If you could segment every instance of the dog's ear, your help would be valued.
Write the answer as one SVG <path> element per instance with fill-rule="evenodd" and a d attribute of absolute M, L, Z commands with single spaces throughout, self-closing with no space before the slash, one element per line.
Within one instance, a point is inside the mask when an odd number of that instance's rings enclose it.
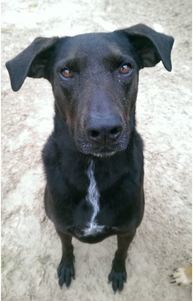
<path fill-rule="evenodd" d="M 7 68 L 10 76 L 11 86 L 14 91 L 18 91 L 21 87 L 24 81 L 27 76 L 37 78 L 43 77 L 47 78 L 46 69 L 46 65 L 51 54 L 51 50 L 59 38 L 57 37 L 50 38 L 38 37 L 25 49 L 14 58 L 6 63 Z"/>
<path fill-rule="evenodd" d="M 140 68 L 146 67 L 150 67 L 154 66 L 161 60 L 164 66 L 168 71 L 172 71 L 171 56 L 171 52 L 174 41 L 173 37 L 157 32 L 149 27 L 143 24 L 139 24 L 123 30 L 128 36 L 130 40 L 138 54 L 141 62 Z"/>

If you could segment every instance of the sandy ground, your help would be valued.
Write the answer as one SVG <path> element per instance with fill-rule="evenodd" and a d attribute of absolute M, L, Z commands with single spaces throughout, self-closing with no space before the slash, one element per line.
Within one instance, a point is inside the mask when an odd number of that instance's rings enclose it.
<path fill-rule="evenodd" d="M 2 300 L 11 301 L 26 301 L 30 300 L 43 301 L 97 301 L 115 300 L 152 301 L 178 301 L 191 299 L 191 289 L 170 285 L 168 276 L 173 268 L 191 261 L 191 56 L 190 52 L 191 30 L 191 1 L 156 0 L 136 1 L 121 0 L 93 1 L 85 0 L 59 1 L 57 5 L 53 0 L 35 1 L 3 0 L 2 5 L 3 18 L 2 31 L 3 52 L 2 57 L 2 130 L 3 170 L 2 187 L 3 191 L 2 206 Z M 50 85 L 44 80 L 27 79 L 20 92 L 16 94 L 11 91 L 8 76 L 4 66 L 5 61 L 13 57 L 37 36 L 68 35 L 92 31 L 107 31 L 129 26 L 141 22 L 175 36 L 175 43 L 173 54 L 173 70 L 170 74 L 160 64 L 155 68 L 141 70 L 137 110 L 138 129 L 145 140 L 145 184 L 146 208 L 144 220 L 131 247 L 127 261 L 128 281 L 122 294 L 114 295 L 107 279 L 116 245 L 115 236 L 95 245 L 87 245 L 74 240 L 76 260 L 76 278 L 70 289 L 58 289 L 56 270 L 61 254 L 60 242 L 51 223 L 45 216 L 43 202 L 44 179 L 40 152 L 52 128 L 53 100 Z"/>

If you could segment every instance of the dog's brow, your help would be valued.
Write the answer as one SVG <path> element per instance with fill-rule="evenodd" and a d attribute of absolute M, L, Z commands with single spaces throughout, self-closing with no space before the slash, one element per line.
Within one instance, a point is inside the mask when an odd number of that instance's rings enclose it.
<path fill-rule="evenodd" d="M 122 51 L 121 50 L 118 46 L 119 45 L 113 44 L 112 44 L 108 46 L 109 51 L 112 55 L 117 56 L 118 56 L 122 55 Z"/>
<path fill-rule="evenodd" d="M 121 50 L 116 44 L 112 44 L 114 45 L 109 45 L 108 48 L 109 52 L 108 54 L 104 56 L 103 61 L 109 63 L 120 63 L 126 59 L 125 55 Z"/>
<path fill-rule="evenodd" d="M 123 63 L 133 63 L 133 59 L 128 55 L 126 55 L 122 53 L 112 53 L 107 56 L 103 58 L 103 62 L 108 65 L 115 66 L 115 68 L 118 64 L 119 65 Z"/>
<path fill-rule="evenodd" d="M 103 61 L 106 62 L 111 63 L 118 62 L 122 62 L 123 58 L 123 57 L 120 53 L 119 55 L 114 53 L 112 53 L 108 55 L 103 58 Z"/>
<path fill-rule="evenodd" d="M 64 59 L 61 59 L 58 63 L 57 65 L 60 66 L 68 66 L 70 67 L 75 65 L 79 65 L 83 64 L 86 60 L 86 57 L 84 56 L 66 56 L 68 57 L 64 57 Z"/>

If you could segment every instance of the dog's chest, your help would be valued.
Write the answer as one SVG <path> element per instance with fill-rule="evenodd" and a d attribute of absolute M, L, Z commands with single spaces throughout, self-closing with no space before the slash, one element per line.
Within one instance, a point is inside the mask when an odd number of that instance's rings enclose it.
<path fill-rule="evenodd" d="M 87 175 L 89 180 L 89 184 L 87 192 L 85 199 L 86 203 L 90 206 L 91 210 L 91 214 L 87 223 L 87 227 L 84 230 L 84 235 L 91 235 L 99 233 L 103 231 L 104 225 L 98 225 L 96 219 L 97 216 L 100 210 L 100 194 L 97 185 L 96 180 L 94 174 L 94 163 L 95 162 L 91 161 L 88 167 L 87 171 Z"/>

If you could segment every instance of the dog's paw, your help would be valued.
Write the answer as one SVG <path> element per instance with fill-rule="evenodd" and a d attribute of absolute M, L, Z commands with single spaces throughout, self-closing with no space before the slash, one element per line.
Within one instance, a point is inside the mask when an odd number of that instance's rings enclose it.
<path fill-rule="evenodd" d="M 192 268 L 191 266 L 187 266 L 189 267 L 175 269 L 173 273 L 170 275 L 171 279 L 170 283 L 176 283 L 178 285 L 188 285 L 192 283 Z"/>
<path fill-rule="evenodd" d="M 63 284 L 65 284 L 67 288 L 68 287 L 70 286 L 72 279 L 75 279 L 75 275 L 74 262 L 73 260 L 68 262 L 66 262 L 62 259 L 59 265 L 57 270 L 58 278 L 59 279 L 58 282 L 60 287 L 62 288 Z"/>
<path fill-rule="evenodd" d="M 112 287 L 114 292 L 119 291 L 123 290 L 124 282 L 126 282 L 127 275 L 126 272 L 116 272 L 112 270 L 108 277 L 109 282 L 112 282 Z"/>
<path fill-rule="evenodd" d="M 122 291 L 122 290 L 124 286 L 124 282 L 126 282 L 127 278 L 127 274 L 125 268 L 121 271 L 116 271 L 113 267 L 108 277 L 108 281 L 111 282 L 112 282 L 112 287 L 114 292 L 116 293 L 116 291 Z"/>

